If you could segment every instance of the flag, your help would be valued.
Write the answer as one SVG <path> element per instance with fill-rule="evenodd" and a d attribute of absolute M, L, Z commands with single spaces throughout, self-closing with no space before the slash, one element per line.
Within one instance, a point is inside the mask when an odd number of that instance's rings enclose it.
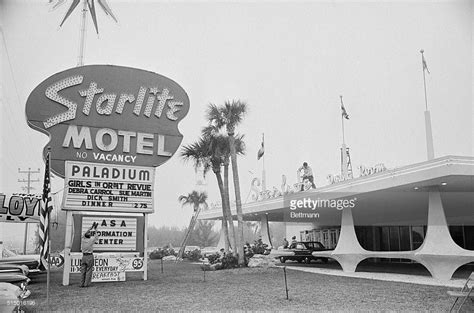
<path fill-rule="evenodd" d="M 262 141 L 260 149 L 258 150 L 257 159 L 258 160 L 263 156 L 265 151 L 264 148 L 264 138 L 262 134 Z"/>
<path fill-rule="evenodd" d="M 341 101 L 341 105 L 342 117 L 346 118 L 344 119 L 349 119 L 349 115 L 348 115 L 344 106 L 342 102 L 342 98 Z"/>
<path fill-rule="evenodd" d="M 48 151 L 46 158 L 45 173 L 44 178 L 43 191 L 40 209 L 40 225 L 39 232 L 40 254 L 40 260 L 39 269 L 44 270 L 47 268 L 47 261 L 49 257 L 49 224 L 50 212 L 52 209 L 51 184 L 50 177 L 50 154 Z"/>
<path fill-rule="evenodd" d="M 422 64 L 424 72 L 426 70 L 429 75 L 430 73 L 428 69 L 426 61 L 423 54 L 422 55 Z"/>

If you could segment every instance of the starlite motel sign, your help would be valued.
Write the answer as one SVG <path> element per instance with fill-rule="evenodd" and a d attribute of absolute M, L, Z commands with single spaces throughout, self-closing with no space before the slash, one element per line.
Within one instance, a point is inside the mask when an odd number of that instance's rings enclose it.
<path fill-rule="evenodd" d="M 51 76 L 36 87 L 31 93 L 26 104 L 26 114 L 29 126 L 48 135 L 51 140 L 48 144 L 51 148 L 52 161 L 51 170 L 61 177 L 65 177 L 65 160 L 74 161 L 136 166 L 156 167 L 164 163 L 176 152 L 183 138 L 178 128 L 179 123 L 189 111 L 189 99 L 184 89 L 172 80 L 156 73 L 133 68 L 109 65 L 90 65 L 69 69 Z M 46 147 L 42 154 L 46 155 Z"/>

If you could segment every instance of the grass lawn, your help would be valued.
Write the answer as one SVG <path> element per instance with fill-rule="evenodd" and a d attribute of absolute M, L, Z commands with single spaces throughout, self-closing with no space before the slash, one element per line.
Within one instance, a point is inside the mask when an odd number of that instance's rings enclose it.
<path fill-rule="evenodd" d="M 146 282 L 139 280 L 139 276 L 128 275 L 126 282 L 95 283 L 89 288 L 79 288 L 79 276 L 71 276 L 71 286 L 62 286 L 62 270 L 51 271 L 51 286 L 50 293 L 51 310 L 62 311 L 84 310 L 93 311 L 122 311 L 127 312 L 144 311 L 209 310 L 218 311 L 222 310 L 313 311 L 341 310 L 360 311 L 447 311 L 454 300 L 446 295 L 447 288 L 322 275 L 295 271 L 287 271 L 290 301 L 286 300 L 283 272 L 282 268 L 252 269 L 248 268 L 210 272 L 206 272 L 205 282 L 199 264 L 164 262 L 164 273 L 160 273 L 160 260 L 151 260 L 149 264 L 149 278 Z M 46 311 L 46 274 L 34 278 L 30 286 L 31 296 L 27 299 L 35 304 L 24 307 L 27 312 Z M 471 302 L 468 309 L 474 308 Z"/>

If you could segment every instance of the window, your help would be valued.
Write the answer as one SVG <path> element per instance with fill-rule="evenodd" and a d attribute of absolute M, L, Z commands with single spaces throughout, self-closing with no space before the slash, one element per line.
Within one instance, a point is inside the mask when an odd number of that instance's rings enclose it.
<path fill-rule="evenodd" d="M 415 250 L 419 248 L 422 244 L 424 240 L 424 231 L 423 226 L 412 226 L 412 233 L 411 231 L 412 237 L 412 250 Z"/>

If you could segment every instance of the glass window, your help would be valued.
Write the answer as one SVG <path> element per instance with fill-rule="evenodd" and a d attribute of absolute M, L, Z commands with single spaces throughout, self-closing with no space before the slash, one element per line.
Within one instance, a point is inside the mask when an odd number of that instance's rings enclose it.
<path fill-rule="evenodd" d="M 409 226 L 400 226 L 400 250 L 403 251 L 407 251 L 411 250 L 410 239 L 410 231 Z"/>
<path fill-rule="evenodd" d="M 391 226 L 389 227 L 390 241 L 390 251 L 400 251 L 400 244 L 399 227 L 397 226 Z"/>
<path fill-rule="evenodd" d="M 464 230 L 465 246 L 464 248 L 470 250 L 474 250 L 474 226 L 470 226 L 472 225 L 468 226 L 464 226 Z"/>
<path fill-rule="evenodd" d="M 464 248 L 465 244 L 464 241 L 463 226 L 456 226 L 452 225 L 454 226 L 449 226 L 449 230 L 452 238 L 455 243 L 459 246 Z"/>
<path fill-rule="evenodd" d="M 420 247 L 422 244 L 424 240 L 424 230 L 423 226 L 412 226 L 412 250 L 414 250 Z"/>
<path fill-rule="evenodd" d="M 390 238 L 389 227 L 383 226 L 381 228 L 382 237 L 381 235 L 381 251 L 390 251 Z"/>

